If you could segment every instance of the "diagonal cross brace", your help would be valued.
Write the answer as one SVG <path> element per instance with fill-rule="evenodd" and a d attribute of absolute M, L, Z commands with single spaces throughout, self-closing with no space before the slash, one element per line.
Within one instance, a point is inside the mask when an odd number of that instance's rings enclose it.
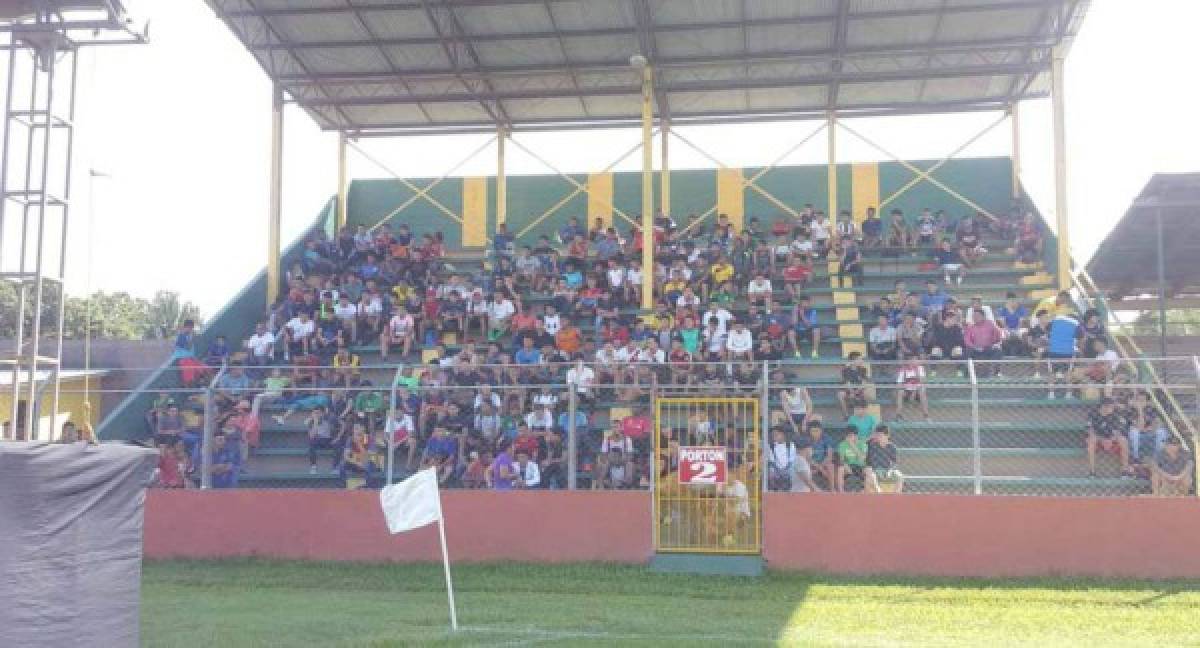
<path fill-rule="evenodd" d="M 519 231 L 516 235 L 518 239 L 560 209 L 576 196 L 582 193 L 591 194 L 586 185 L 560 170 L 541 156 L 516 140 L 515 138 L 509 138 L 510 142 L 550 169 L 556 172 L 575 188 L 543 213 Z M 609 172 L 625 159 L 642 148 L 642 143 L 638 142 L 605 167 L 602 172 Z M 640 223 L 629 216 L 621 210 L 602 198 L 596 197 L 602 205 L 613 210 L 614 214 L 618 215 L 634 226 L 640 226 Z"/>
<path fill-rule="evenodd" d="M 907 161 L 902 159 L 845 124 L 839 120 L 838 125 L 843 129 L 863 142 L 887 156 L 918 176 L 917 181 L 923 180 L 932 184 L 957 200 L 983 214 L 994 217 L 990 212 L 946 185 L 931 175 L 931 171 L 923 170 Z"/>
<path fill-rule="evenodd" d="M 797 212 L 757 185 L 756 181 L 775 168 L 786 158 L 811 140 L 826 128 L 826 124 L 822 123 L 811 133 L 776 157 L 766 166 L 749 178 L 741 180 L 743 187 L 749 187 L 763 195 L 774 204 L 789 212 L 793 217 L 797 216 Z M 674 131 L 670 131 L 684 143 L 721 167 L 726 169 L 730 168 L 689 141 Z M 708 218 L 719 208 L 714 204 L 711 208 L 683 228 L 680 233 L 685 233 Z"/>
<path fill-rule="evenodd" d="M 402 184 L 416 193 L 370 227 L 367 231 L 373 231 L 418 200 L 424 199 L 437 208 L 450 218 L 461 224 L 463 219 L 428 194 L 435 187 L 489 146 L 497 139 L 493 136 L 454 165 L 441 176 L 431 181 L 424 187 L 418 187 L 369 154 L 359 146 L 350 140 L 346 142 L 365 158 L 391 175 Z"/>
<path fill-rule="evenodd" d="M 878 207 L 882 209 L 913 187 L 923 181 L 929 180 L 932 174 L 960 153 L 992 130 L 1007 118 L 1007 115 L 1001 115 L 1000 118 L 988 125 L 936 163 L 923 172 L 916 174 L 914 178 L 881 201 Z"/>

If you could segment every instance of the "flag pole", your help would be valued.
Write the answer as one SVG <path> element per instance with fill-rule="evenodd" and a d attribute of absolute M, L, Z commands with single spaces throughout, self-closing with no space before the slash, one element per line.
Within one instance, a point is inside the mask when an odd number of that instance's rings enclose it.
<path fill-rule="evenodd" d="M 452 630 L 456 632 L 458 628 L 455 602 L 449 563 L 447 545 L 444 528 L 444 517 L 441 513 L 440 492 L 438 498 L 439 515 L 437 521 L 447 589 L 451 625 Z"/>

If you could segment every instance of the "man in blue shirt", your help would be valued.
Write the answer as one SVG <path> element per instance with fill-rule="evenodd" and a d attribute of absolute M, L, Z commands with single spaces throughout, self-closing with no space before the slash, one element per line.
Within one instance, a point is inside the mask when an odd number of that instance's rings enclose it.
<path fill-rule="evenodd" d="M 514 255 L 515 251 L 515 239 L 507 230 L 506 224 L 500 222 L 493 237 L 493 245 L 495 253 L 499 256 L 510 257 Z"/>
<path fill-rule="evenodd" d="M 533 339 L 527 337 L 523 339 L 523 346 L 514 355 L 514 361 L 520 365 L 533 365 L 541 362 L 541 353 L 538 349 L 534 347 Z"/>
<path fill-rule="evenodd" d="M 808 339 L 812 343 L 811 357 L 818 358 L 821 334 L 817 316 L 817 311 L 811 304 L 811 297 L 803 296 L 798 304 L 794 307 L 792 317 L 792 330 L 788 333 L 796 358 L 801 356 L 800 343 L 804 340 Z"/>
<path fill-rule="evenodd" d="M 211 483 L 213 488 L 236 488 L 241 466 L 241 451 L 237 444 L 230 444 L 226 442 L 226 436 L 222 434 L 213 435 L 214 444 L 211 471 Z"/>
<path fill-rule="evenodd" d="M 930 279 L 926 281 L 926 292 L 921 295 L 921 305 L 924 310 L 926 315 L 926 319 L 930 319 L 934 313 L 938 313 L 942 311 L 949 297 L 938 285 L 936 280 Z"/>
<path fill-rule="evenodd" d="M 577 218 L 571 218 L 567 224 L 559 230 L 558 234 L 561 245 L 566 245 L 575 239 L 576 236 L 582 236 L 586 237 L 587 233 L 583 227 L 579 223 Z"/>
<path fill-rule="evenodd" d="M 1050 370 L 1052 375 L 1051 382 L 1065 382 L 1070 373 L 1071 363 L 1076 351 L 1076 341 L 1083 338 L 1083 329 L 1077 320 L 1068 315 L 1058 315 L 1052 319 L 1046 331 L 1047 345 L 1045 356 L 1050 361 Z M 1053 387 L 1048 394 L 1048 398 L 1052 399 L 1056 397 Z"/>

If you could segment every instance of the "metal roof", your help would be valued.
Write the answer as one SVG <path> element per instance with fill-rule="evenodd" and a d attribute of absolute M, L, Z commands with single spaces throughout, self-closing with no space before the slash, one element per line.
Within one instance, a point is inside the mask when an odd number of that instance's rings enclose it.
<path fill-rule="evenodd" d="M 1067 46 L 1080 27 L 1089 0 L 206 0 L 275 81 L 325 129 L 352 132 L 480 132 L 506 126 L 517 130 L 635 124 L 640 120 L 640 75 L 629 66 L 630 55 L 645 55 L 655 72 L 656 114 L 677 123 L 814 117 L 832 110 L 845 115 L 901 114 L 1001 109 L 1015 100 L 1046 96 L 1052 47 Z"/>
<path fill-rule="evenodd" d="M 1127 211 L 1109 233 L 1088 262 L 1087 271 L 1100 288 L 1111 297 L 1158 294 L 1158 218 L 1162 217 L 1164 274 L 1168 297 L 1183 295 L 1200 295 L 1200 223 L 1200 173 L 1155 173 Z"/>

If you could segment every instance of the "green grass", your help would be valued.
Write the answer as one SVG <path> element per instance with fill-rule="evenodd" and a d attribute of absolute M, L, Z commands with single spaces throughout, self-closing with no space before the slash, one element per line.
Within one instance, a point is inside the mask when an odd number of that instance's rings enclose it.
<path fill-rule="evenodd" d="M 455 636 L 448 631 L 447 606 L 440 566 L 307 563 L 247 560 L 214 562 L 148 562 L 144 568 L 142 598 L 143 644 L 155 647 L 497 645 L 648 646 L 742 645 L 867 646 L 1125 645 L 1170 646 L 1200 645 L 1200 583 L 1056 580 L 999 581 L 889 578 L 845 578 L 773 572 L 759 579 L 654 574 L 641 567 L 590 564 L 561 566 L 506 564 L 456 566 L 454 572 L 461 629 Z"/>

